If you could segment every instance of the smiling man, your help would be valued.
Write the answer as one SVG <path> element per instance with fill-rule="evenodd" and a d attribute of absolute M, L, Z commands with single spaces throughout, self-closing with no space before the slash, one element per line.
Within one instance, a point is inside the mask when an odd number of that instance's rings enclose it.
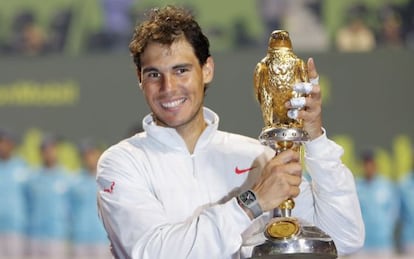
<path fill-rule="evenodd" d="M 107 149 L 99 160 L 97 182 L 100 189 L 98 196 L 100 214 L 112 245 L 112 252 L 116 258 L 245 258 L 250 256 L 252 247 L 263 241 L 262 237 L 264 226 L 280 203 L 290 197 L 295 197 L 296 205 L 294 214 L 316 225 L 328 233 L 335 241 L 339 254 L 349 254 L 360 248 L 364 239 L 364 229 L 352 174 L 340 161 L 343 149 L 327 138 L 322 126 L 320 86 L 315 83 L 302 111 L 298 112 L 298 118 L 304 120 L 305 130 L 309 132 L 310 140 L 305 144 L 306 150 L 304 161 L 312 178 L 312 184 L 302 177 L 302 166 L 299 153 L 289 150 L 274 157 L 274 151 L 251 138 L 218 130 L 219 116 L 204 106 L 205 92 L 214 75 L 214 63 L 209 51 L 209 42 L 192 16 L 184 9 L 170 6 L 152 10 L 148 19 L 136 27 L 130 48 L 136 67 L 141 90 L 152 112 L 143 119 L 143 131 Z M 317 79 L 317 73 L 313 60 L 308 60 L 310 78 Z"/>

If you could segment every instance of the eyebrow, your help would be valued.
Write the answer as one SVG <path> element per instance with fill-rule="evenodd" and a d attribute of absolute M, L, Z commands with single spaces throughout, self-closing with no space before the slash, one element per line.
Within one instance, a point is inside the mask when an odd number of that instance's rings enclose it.
<path fill-rule="evenodd" d="M 183 68 L 191 68 L 193 65 L 190 63 L 183 63 L 185 64 L 180 64 L 173 66 L 173 70 Z"/>
<path fill-rule="evenodd" d="M 142 73 L 155 72 L 159 72 L 159 70 L 154 67 L 147 67 L 143 69 L 142 72 Z"/>
<path fill-rule="evenodd" d="M 178 64 L 173 66 L 172 69 L 174 70 L 182 68 L 189 68 L 193 67 L 193 64 L 189 63 L 185 63 L 181 64 Z M 142 72 L 143 73 L 155 72 L 159 72 L 159 69 L 158 69 L 154 67 L 147 67 L 143 69 Z"/>

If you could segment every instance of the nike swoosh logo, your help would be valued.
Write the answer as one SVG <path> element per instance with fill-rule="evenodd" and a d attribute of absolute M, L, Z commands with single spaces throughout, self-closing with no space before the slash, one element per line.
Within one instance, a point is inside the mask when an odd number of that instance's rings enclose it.
<path fill-rule="evenodd" d="M 236 165 L 235 172 L 237 174 L 242 174 L 250 171 L 251 170 L 252 170 L 256 167 L 254 167 L 243 169 L 239 169 Z"/>
<path fill-rule="evenodd" d="M 109 188 L 104 188 L 103 191 L 108 193 L 112 193 L 114 189 L 115 183 L 116 182 L 112 182 Z"/>

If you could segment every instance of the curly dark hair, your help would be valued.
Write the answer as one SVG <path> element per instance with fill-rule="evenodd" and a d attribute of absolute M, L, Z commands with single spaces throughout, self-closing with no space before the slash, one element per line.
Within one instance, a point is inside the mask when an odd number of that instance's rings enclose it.
<path fill-rule="evenodd" d="M 144 51 L 147 45 L 151 42 L 155 42 L 168 45 L 171 45 L 174 41 L 183 37 L 192 45 L 195 54 L 199 61 L 200 65 L 204 65 L 208 57 L 210 57 L 209 44 L 209 39 L 203 34 L 199 25 L 195 20 L 192 14 L 188 11 L 186 9 L 169 5 L 163 8 L 155 8 L 150 10 L 148 19 L 142 22 L 138 25 L 135 28 L 132 40 L 129 45 L 129 48 L 133 58 L 133 60 L 139 71 L 141 70 L 141 63 L 140 56 Z"/>

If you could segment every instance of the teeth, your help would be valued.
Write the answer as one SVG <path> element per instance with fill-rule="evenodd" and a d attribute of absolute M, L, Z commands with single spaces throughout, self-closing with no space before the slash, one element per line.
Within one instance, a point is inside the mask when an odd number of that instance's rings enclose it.
<path fill-rule="evenodd" d="M 182 98 L 171 102 L 161 103 L 161 105 L 165 108 L 173 108 L 179 105 L 184 102 L 185 98 Z"/>

